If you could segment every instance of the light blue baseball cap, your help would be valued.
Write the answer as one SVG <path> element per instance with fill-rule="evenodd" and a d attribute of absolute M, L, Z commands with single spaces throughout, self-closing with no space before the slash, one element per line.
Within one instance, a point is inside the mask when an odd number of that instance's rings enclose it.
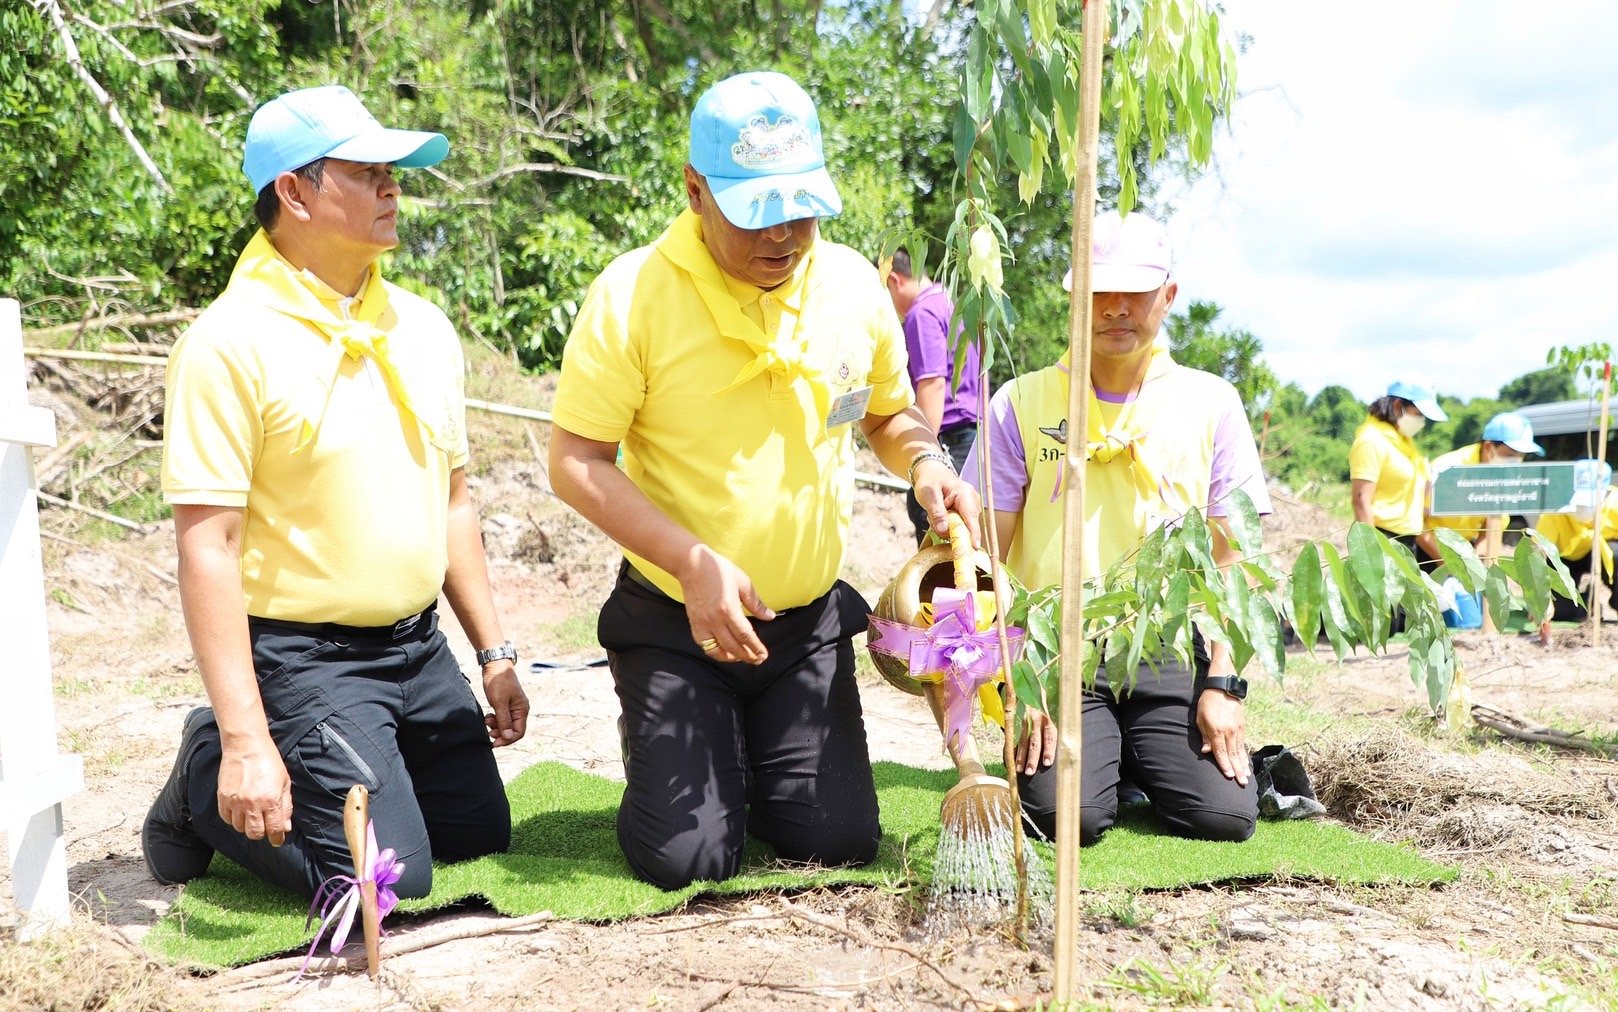
<path fill-rule="evenodd" d="M 769 228 L 791 220 L 834 216 L 842 211 L 842 200 L 825 167 L 819 118 L 811 98 L 790 78 L 778 72 L 756 71 L 736 75 L 714 84 L 699 99 L 691 117 L 690 164 L 706 181 L 725 219 L 743 229 Z"/>
<path fill-rule="evenodd" d="M 1506 412 L 1494 415 L 1483 428 L 1482 439 L 1489 441 L 1499 442 L 1520 453 L 1527 454 L 1543 454 L 1543 449 L 1534 439 L 1532 425 L 1528 418 L 1518 412 Z"/>
<path fill-rule="evenodd" d="M 383 128 L 349 89 L 338 84 L 291 91 L 262 105 L 254 114 L 247 130 L 243 167 L 255 195 L 282 172 L 294 170 L 323 157 L 370 163 L 390 163 L 401 168 L 427 167 L 442 161 L 449 152 L 449 141 L 440 133 Z"/>
<path fill-rule="evenodd" d="M 1435 393 L 1431 387 L 1422 382 L 1409 379 L 1403 379 L 1392 382 L 1387 389 L 1386 395 L 1402 398 L 1414 404 L 1421 414 L 1430 420 L 1441 422 L 1447 420 L 1447 414 L 1439 405 Z"/>

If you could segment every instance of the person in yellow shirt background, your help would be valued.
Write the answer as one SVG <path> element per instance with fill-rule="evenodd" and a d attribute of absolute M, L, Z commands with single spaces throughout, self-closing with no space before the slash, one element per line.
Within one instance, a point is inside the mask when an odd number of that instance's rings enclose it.
<path fill-rule="evenodd" d="M 1521 463 L 1527 454 L 1543 454 L 1543 448 L 1535 441 L 1531 423 L 1524 415 L 1514 412 L 1503 412 L 1492 417 L 1484 426 L 1481 441 L 1458 448 L 1433 459 L 1430 470 L 1433 477 L 1453 467 L 1483 464 L 1508 464 Z M 1427 523 L 1428 527 L 1446 527 L 1454 530 L 1481 551 L 1485 522 L 1484 516 L 1436 516 L 1428 514 Z M 1501 517 L 1502 533 L 1507 518 Z"/>
<path fill-rule="evenodd" d="M 1596 557 L 1602 560 L 1602 579 L 1607 592 L 1605 598 L 1608 607 L 1618 612 L 1618 587 L 1614 586 L 1614 540 L 1618 538 L 1618 489 L 1610 484 L 1612 469 L 1607 463 L 1586 459 L 1575 462 L 1579 472 L 1575 479 L 1574 511 L 1569 513 L 1546 513 L 1539 518 L 1535 528 L 1554 544 L 1580 590 L 1580 596 L 1572 600 L 1556 596 L 1553 618 L 1559 621 L 1584 621 L 1588 616 L 1589 589 Z M 1601 529 L 1600 551 L 1596 551 L 1595 523 L 1599 516 Z"/>
<path fill-rule="evenodd" d="M 1369 404 L 1368 417 L 1357 431 L 1349 453 L 1349 472 L 1354 520 L 1372 524 L 1391 538 L 1405 544 L 1423 564 L 1435 563 L 1439 556 L 1435 537 L 1424 523 L 1430 476 L 1429 460 L 1412 439 L 1428 422 L 1448 419 L 1430 386 L 1410 378 L 1392 381 L 1384 395 Z"/>
<path fill-rule="evenodd" d="M 866 632 L 870 607 L 855 589 L 837 578 L 846 554 L 852 507 L 854 425 L 890 471 L 906 475 L 934 530 L 943 534 L 954 511 L 976 536 L 982 504 L 960 478 L 912 396 L 898 318 L 872 264 L 852 249 L 818 238 L 817 220 L 840 212 L 842 200 L 825 167 L 819 118 L 810 97 L 785 74 L 752 71 L 727 78 L 703 92 L 692 113 L 685 209 L 654 244 L 621 255 L 592 283 L 567 343 L 555 401 L 550 460 L 555 492 L 623 548 L 626 559 L 597 623 L 621 704 L 626 790 L 616 819 L 620 846 L 635 875 L 668 890 L 737 874 L 747 833 L 764 839 L 786 860 L 859 865 L 875 859 L 881 830 L 854 664 L 853 637 Z"/>

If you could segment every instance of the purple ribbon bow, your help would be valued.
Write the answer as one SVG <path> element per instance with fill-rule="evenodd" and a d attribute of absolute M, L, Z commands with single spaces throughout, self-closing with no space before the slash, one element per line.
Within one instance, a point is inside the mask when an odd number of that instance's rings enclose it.
<path fill-rule="evenodd" d="M 329 950 L 334 957 L 346 944 L 361 902 L 361 884 L 367 881 L 375 882 L 379 923 L 396 907 L 399 898 L 390 887 L 401 878 L 406 864 L 397 860 L 393 848 L 378 851 L 373 821 L 367 821 L 365 865 L 367 871 L 363 877 L 335 875 L 325 880 L 317 891 L 306 918 L 305 930 L 318 917 L 320 922 L 305 958 L 294 980 L 301 979 L 320 944 L 321 937 L 330 927 Z"/>
<path fill-rule="evenodd" d="M 933 624 L 924 629 L 874 617 L 870 619 L 869 649 L 905 660 L 912 676 L 926 680 L 942 673 L 949 745 L 969 732 L 972 714 L 972 701 L 978 689 L 998 675 L 1008 665 L 1002 662 L 997 634 L 992 630 L 977 632 L 976 597 L 972 592 L 940 587 L 933 592 Z M 1014 627 L 1006 628 L 1012 659 L 1020 653 L 1024 631 Z"/>

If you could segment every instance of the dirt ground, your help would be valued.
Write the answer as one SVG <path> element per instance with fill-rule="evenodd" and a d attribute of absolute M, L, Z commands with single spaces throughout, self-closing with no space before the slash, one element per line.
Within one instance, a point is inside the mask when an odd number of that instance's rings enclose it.
<path fill-rule="evenodd" d="M 178 894 L 148 879 L 139 851 L 139 823 L 169 768 L 183 715 L 204 699 L 180 618 L 172 524 L 113 540 L 91 537 L 81 517 L 52 509 L 43 519 L 60 748 L 85 757 L 87 788 L 65 805 L 71 887 L 79 901 L 75 943 L 116 952 L 114 962 L 152 986 L 97 1007 L 312 1008 L 1025 1008 L 1050 999 L 1051 937 L 1036 935 L 1022 948 L 994 929 L 938 935 L 924 923 L 922 897 L 861 888 L 697 903 L 669 915 L 603 926 L 536 919 L 511 923 L 477 909 L 394 926 L 382 980 L 344 973 L 293 983 L 283 963 L 199 976 L 137 956 L 140 939 Z M 1438 730 L 1425 716 L 1402 653 L 1335 665 L 1296 654 L 1281 686 L 1257 676 L 1250 739 L 1292 744 L 1304 757 L 1335 818 L 1462 867 L 1459 881 L 1443 888 L 1341 888 L 1306 882 L 1271 882 L 1137 894 L 1084 894 L 1078 960 L 1083 1000 L 1097 1007 L 1618 1008 L 1618 763 L 1590 755 Z M 552 497 L 542 464 L 544 425 L 480 415 L 474 416 L 478 497 L 505 629 L 523 650 L 524 682 L 535 709 L 524 741 L 499 753 L 507 777 L 541 758 L 621 777 L 610 675 L 595 666 L 594 617 L 617 562 L 613 547 Z M 1609 625 L 1600 649 L 1561 631 L 1547 648 L 1531 638 L 1462 634 L 1457 645 L 1478 702 L 1547 725 L 1617 739 L 1618 627 Z M 873 599 L 910 552 L 902 502 L 894 492 L 860 489 L 846 577 Z M 938 735 L 922 704 L 870 675 L 862 683 L 873 758 L 944 766 Z M 1284 499 L 1270 525 L 1272 544 L 1331 531 L 1325 515 Z M 22 991 L 0 971 L 0 1008 L 44 1004 Z M 471 648 L 445 623 L 470 671 Z M 59 1007 L 91 1007 L 64 992 Z"/>

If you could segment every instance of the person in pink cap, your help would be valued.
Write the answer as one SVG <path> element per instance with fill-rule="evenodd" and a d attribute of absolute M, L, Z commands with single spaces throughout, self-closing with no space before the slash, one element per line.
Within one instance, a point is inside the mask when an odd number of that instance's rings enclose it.
<path fill-rule="evenodd" d="M 511 813 L 491 749 L 522 738 L 529 707 L 494 608 L 476 511 L 467 488 L 462 354 L 453 326 L 435 305 L 384 280 L 378 258 L 398 244 L 399 169 L 436 164 L 450 149 L 442 134 L 384 128 L 347 88 L 328 85 L 286 93 L 258 109 L 248 126 L 243 164 L 261 227 L 241 254 L 225 291 L 177 341 L 168 363 L 162 486 L 175 516 L 181 601 L 209 704 L 187 715 L 173 769 L 141 827 L 143 855 L 154 879 L 178 885 L 203 874 L 217 851 L 273 884 L 310 896 L 329 877 L 354 870 L 342 823 L 344 798 L 355 783 L 368 788 L 376 839 L 404 864 L 397 895 L 424 896 L 431 887 L 433 860 L 461 860 L 507 848 Z M 439 628 L 436 606 L 441 591 L 475 648 L 490 712 L 485 714 Z"/>
<path fill-rule="evenodd" d="M 1270 511 L 1264 478 L 1245 410 L 1233 385 L 1219 377 L 1175 363 L 1158 333 L 1177 295 L 1167 230 L 1146 214 L 1103 212 L 1094 219 L 1091 384 L 1087 432 L 1075 432 L 1069 423 L 1069 359 L 1016 378 L 994 393 L 984 428 L 962 472 L 978 482 L 987 442 L 993 515 L 1002 561 L 1030 589 L 1062 581 L 1063 471 L 1073 440 L 1082 440 L 1085 451 L 1084 579 L 1091 582 L 1138 548 L 1146 534 L 1196 508 L 1208 517 L 1218 564 L 1239 561 L 1224 522 L 1232 492 L 1243 491 L 1262 514 Z M 1142 793 L 1170 831 L 1183 837 L 1243 841 L 1254 832 L 1258 804 L 1245 735 L 1245 683 L 1224 646 L 1197 637 L 1192 670 L 1162 657 L 1141 665 L 1131 687 L 1110 684 L 1104 670 L 1084 696 L 1080 842 L 1088 845 L 1114 824 L 1121 802 Z M 1018 775 L 1025 819 L 1041 835 L 1055 834 L 1055 727 L 1041 715 L 1019 743 Z"/>

